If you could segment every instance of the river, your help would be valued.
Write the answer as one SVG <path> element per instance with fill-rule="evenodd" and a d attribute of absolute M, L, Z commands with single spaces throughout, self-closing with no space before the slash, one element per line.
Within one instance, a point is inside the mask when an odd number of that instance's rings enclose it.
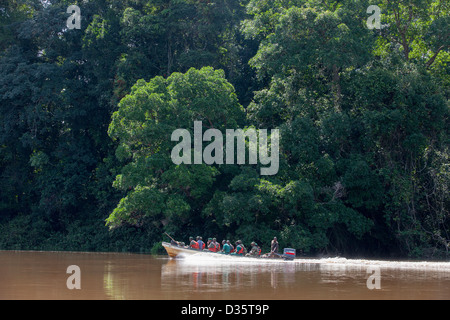
<path fill-rule="evenodd" d="M 165 256 L 154 256 L 142 254 L 109 253 L 47 252 L 13 251 L 0 251 L 0 300 L 50 300 L 67 299 L 100 300 L 122 299 L 129 300 L 143 299 L 172 300 L 254 300 L 353 299 L 421 299 L 450 300 L 450 262 L 418 262 L 365 260 L 338 258 L 308 259 L 297 259 L 293 261 L 264 261 L 260 259 L 242 259 L 191 257 L 174 261 Z"/>

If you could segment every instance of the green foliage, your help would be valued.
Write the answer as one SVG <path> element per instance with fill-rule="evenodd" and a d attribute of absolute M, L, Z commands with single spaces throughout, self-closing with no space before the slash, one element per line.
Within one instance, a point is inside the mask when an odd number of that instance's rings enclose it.
<path fill-rule="evenodd" d="M 272 237 L 277 236 L 282 247 L 294 247 L 309 255 L 317 253 L 425 257 L 447 257 L 450 248 L 449 97 L 449 3 L 443 0 L 382 0 L 377 4 L 381 9 L 381 30 L 366 28 L 368 1 L 266 0 L 225 1 L 181 0 L 124 1 L 110 0 L 78 1 L 54 0 L 44 6 L 40 0 L 0 1 L 0 201 L 0 249 L 127 251 L 161 253 L 161 237 L 165 230 L 181 241 L 192 235 L 258 242 L 266 252 Z M 259 176 L 259 165 L 174 165 L 170 156 L 176 142 L 170 141 L 174 129 L 183 128 L 193 132 L 193 121 L 202 121 L 203 130 L 245 128 L 280 129 L 279 173 L 274 176 Z M 79 4 L 82 17 L 81 30 L 67 30 L 68 5 Z"/>
<path fill-rule="evenodd" d="M 205 165 L 188 166 L 184 165 L 176 166 L 169 156 L 174 145 L 171 139 L 172 132 L 179 128 L 193 128 L 196 120 L 204 121 L 206 126 L 219 129 L 234 128 L 243 118 L 243 109 L 239 104 L 232 85 L 227 82 L 222 71 L 206 67 L 199 70 L 192 68 L 184 74 L 174 72 L 169 78 L 155 77 L 147 83 L 142 80 L 138 81 L 129 94 L 121 100 L 118 110 L 113 115 L 109 130 L 110 136 L 119 141 L 118 155 L 132 161 L 125 166 L 115 182 L 116 187 L 123 190 L 132 189 L 107 220 L 109 227 L 115 227 L 124 222 L 136 225 L 140 218 L 152 216 L 155 221 L 172 225 L 189 219 L 189 212 L 197 207 L 209 194 L 218 172 L 217 168 Z"/>

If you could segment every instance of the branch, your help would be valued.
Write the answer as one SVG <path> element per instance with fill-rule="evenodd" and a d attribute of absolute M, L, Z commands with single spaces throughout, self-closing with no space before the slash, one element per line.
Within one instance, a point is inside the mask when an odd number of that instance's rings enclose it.
<path fill-rule="evenodd" d="M 432 65 L 439 54 L 440 52 L 441 51 L 447 46 L 443 45 L 440 47 L 439 47 L 435 54 L 428 60 L 426 64 L 427 68 L 430 68 L 431 66 Z"/>

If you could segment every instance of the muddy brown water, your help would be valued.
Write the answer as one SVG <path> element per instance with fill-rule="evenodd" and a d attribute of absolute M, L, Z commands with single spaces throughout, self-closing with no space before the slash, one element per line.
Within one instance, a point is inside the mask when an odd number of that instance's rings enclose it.
<path fill-rule="evenodd" d="M 450 262 L 425 262 L 365 260 L 339 258 L 309 259 L 297 259 L 293 261 L 264 261 L 260 259 L 254 259 L 202 256 L 173 260 L 165 256 L 154 256 L 142 254 L 56 252 L 0 251 L 0 300 L 31 300 L 86 299 L 91 300 L 122 299 L 177 300 L 181 299 L 198 300 L 205 299 L 256 300 L 347 299 L 421 299 L 450 300 Z M 68 266 L 77 266 L 79 271 L 68 270 Z M 69 289 L 70 284 L 79 284 L 79 289 L 75 288 Z"/>

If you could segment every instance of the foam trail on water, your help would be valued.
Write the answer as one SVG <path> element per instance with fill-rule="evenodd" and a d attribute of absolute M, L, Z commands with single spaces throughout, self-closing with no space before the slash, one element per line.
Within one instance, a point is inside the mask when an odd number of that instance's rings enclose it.
<path fill-rule="evenodd" d="M 361 267 L 376 266 L 381 268 L 398 269 L 414 269 L 421 270 L 425 269 L 446 272 L 450 272 L 450 262 L 417 261 L 399 261 L 379 260 L 357 259 L 348 259 L 340 257 L 336 257 L 334 258 L 308 259 L 297 259 L 296 262 L 299 263 L 316 263 L 322 265 L 334 266 L 353 267 Z"/>
<path fill-rule="evenodd" d="M 380 260 L 358 259 L 347 259 L 342 257 L 326 258 L 298 258 L 292 261 L 277 259 L 269 259 L 242 257 L 237 257 L 225 255 L 213 255 L 206 253 L 199 252 L 198 254 L 187 256 L 183 258 L 184 263 L 191 264 L 208 264 L 212 265 L 229 264 L 257 264 L 261 265 L 280 264 L 307 265 L 305 264 L 316 265 L 325 268 L 366 268 L 370 266 L 374 266 L 382 268 L 395 269 L 430 270 L 442 272 L 450 272 L 450 262 L 418 261 L 398 261 Z"/>

